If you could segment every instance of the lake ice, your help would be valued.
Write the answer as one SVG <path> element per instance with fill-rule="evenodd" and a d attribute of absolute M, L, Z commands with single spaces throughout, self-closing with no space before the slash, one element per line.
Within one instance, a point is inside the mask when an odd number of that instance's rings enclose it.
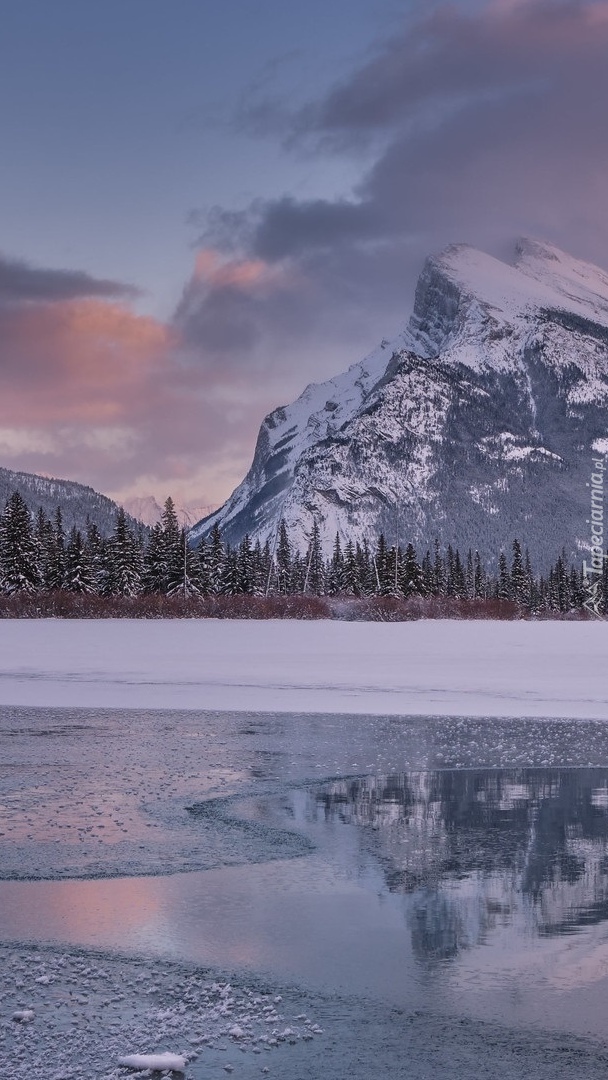
<path fill-rule="evenodd" d="M 374 1070 L 405 1077 L 493 1076 L 498 1052 L 504 1076 L 606 1075 L 605 1005 L 608 983 L 608 727 L 599 721 L 338 715 L 6 707 L 0 711 L 0 934 L 3 971 L 0 1049 L 11 1080 L 126 1076 L 120 1057 L 168 1053 L 186 1057 L 186 1075 L 260 1076 L 264 1068 L 281 1077 L 364 1077 Z M 32 1009 L 35 1017 L 27 1023 L 12 1020 L 15 1012 Z"/>

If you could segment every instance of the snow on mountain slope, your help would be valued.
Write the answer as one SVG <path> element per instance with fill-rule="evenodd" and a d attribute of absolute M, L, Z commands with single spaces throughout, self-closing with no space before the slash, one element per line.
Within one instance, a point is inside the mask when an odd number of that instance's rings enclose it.
<path fill-rule="evenodd" d="M 54 518 L 57 507 L 61 509 L 64 527 L 67 533 L 73 526 L 85 533 L 88 520 L 95 524 L 105 537 L 113 532 L 118 505 L 110 499 L 89 487 L 72 481 L 45 477 L 34 474 L 15 471 L 0 467 L 0 513 L 11 494 L 17 490 L 22 497 L 33 515 L 41 506 L 48 518 Z M 132 527 L 137 527 L 141 522 L 132 515 L 127 516 Z"/>
<path fill-rule="evenodd" d="M 516 268 L 539 283 L 548 286 L 556 295 L 566 309 L 593 320 L 604 326 L 608 326 L 608 273 L 595 266 L 566 255 L 555 246 L 532 239 L 522 238 L 516 243 Z"/>
<path fill-rule="evenodd" d="M 319 384 L 310 383 L 294 403 L 276 409 L 265 418 L 259 432 L 252 466 L 246 477 L 223 507 L 194 526 L 190 534 L 193 544 L 212 528 L 216 520 L 221 521 L 223 530 L 232 535 L 272 530 L 276 514 L 281 512 L 281 507 L 293 478 L 294 470 L 304 451 L 330 437 L 355 414 L 371 390 L 382 376 L 393 353 L 410 342 L 408 331 L 404 329 L 393 341 L 385 341 L 362 361 L 353 365 L 345 372 Z M 247 515 L 247 526 L 242 525 L 243 514 Z M 251 513 L 254 520 L 248 521 Z"/>
<path fill-rule="evenodd" d="M 522 240 L 515 246 L 513 266 L 461 244 L 427 260 L 417 286 L 413 316 L 398 338 L 333 380 L 307 389 L 297 402 L 268 416 L 262 426 L 251 471 L 222 509 L 195 527 L 193 540 L 201 536 L 217 521 L 232 543 L 247 533 L 262 540 L 275 535 L 279 518 L 284 518 L 298 547 L 304 548 L 316 519 L 327 551 L 337 533 L 355 540 L 374 539 L 382 529 L 389 540 L 428 546 L 436 535 L 447 542 L 493 554 L 516 536 L 528 543 L 543 563 L 565 547 L 573 556 L 588 544 L 588 484 L 592 455 L 608 432 L 608 274 L 538 241 Z"/>
<path fill-rule="evenodd" d="M 554 313 L 564 313 L 603 327 L 608 327 L 608 276 L 603 271 L 565 255 L 552 246 L 524 238 L 515 245 L 515 265 L 510 265 L 466 245 L 452 245 L 440 255 L 428 259 L 417 286 L 415 305 L 408 329 L 414 340 L 414 351 L 424 356 L 450 355 L 452 360 L 476 368 L 490 367 L 505 369 L 517 365 L 517 348 L 530 333 L 530 321 Z"/>

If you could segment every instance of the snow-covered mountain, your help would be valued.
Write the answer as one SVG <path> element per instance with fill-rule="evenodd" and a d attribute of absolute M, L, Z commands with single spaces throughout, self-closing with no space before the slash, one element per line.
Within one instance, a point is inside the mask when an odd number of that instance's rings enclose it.
<path fill-rule="evenodd" d="M 115 502 L 91 488 L 72 481 L 42 477 L 34 474 L 14 471 L 0 467 L 0 513 L 8 498 L 14 491 L 18 491 L 33 514 L 41 506 L 48 518 L 53 518 L 57 507 L 61 508 L 64 527 L 68 533 L 74 525 L 83 532 L 86 530 L 87 519 L 96 524 L 102 535 L 106 536 L 112 533 L 118 508 Z M 141 523 L 128 515 L 131 526 L 136 527 Z"/>
<path fill-rule="evenodd" d="M 374 539 L 382 529 L 390 543 L 411 541 L 421 549 L 436 538 L 490 555 L 519 537 L 543 563 L 564 548 L 573 556 L 588 545 L 591 459 L 608 452 L 608 274 L 537 240 L 520 240 L 509 264 L 462 244 L 427 260 L 417 286 L 413 315 L 404 331 L 346 372 L 322 384 L 309 386 L 294 404 L 275 410 L 262 423 L 251 469 L 224 506 L 192 529 L 193 542 L 209 531 L 217 520 L 228 540 L 273 536 L 283 516 L 296 543 L 303 549 L 316 519 L 327 551 L 338 531 L 343 538 Z"/>

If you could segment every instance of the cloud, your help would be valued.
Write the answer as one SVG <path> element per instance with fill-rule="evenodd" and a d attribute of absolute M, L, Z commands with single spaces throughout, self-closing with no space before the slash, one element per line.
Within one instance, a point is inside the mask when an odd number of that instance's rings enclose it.
<path fill-rule="evenodd" d="M 581 257 L 605 264 L 608 236 L 604 189 L 608 166 L 608 143 L 605 137 L 605 103 L 608 97 L 608 2 L 601 0 L 494 0 L 471 10 L 470 5 L 420 5 L 399 31 L 376 47 L 348 77 L 290 117 L 285 137 L 285 103 L 276 108 L 286 146 L 294 153 L 316 154 L 320 170 L 328 155 L 346 155 L 361 166 L 358 183 L 338 197 L 298 199 L 291 193 L 236 209 L 217 207 L 206 218 L 199 240 L 206 250 L 214 249 L 233 266 L 255 266 L 266 287 L 261 291 L 254 281 L 229 286 L 210 279 L 190 281 L 176 319 L 191 348 L 211 351 L 237 369 L 296 384 L 303 366 L 317 378 L 337 372 L 342 357 L 354 362 L 382 336 L 390 336 L 406 320 L 416 279 L 426 255 L 454 241 L 466 241 L 500 254 L 508 240 L 525 232 L 545 237 Z M 260 131 L 254 101 L 251 114 L 253 134 Z"/>
<path fill-rule="evenodd" d="M 251 415 L 252 394 L 247 392 L 245 380 L 229 368 L 203 363 L 198 354 L 195 363 L 176 327 L 136 314 L 123 304 L 100 299 L 82 298 L 0 305 L 0 466 L 75 479 L 122 499 L 130 495 L 154 492 L 161 501 L 171 492 L 179 501 L 217 505 L 246 466 L 259 416 Z M 218 260 L 207 272 L 215 288 L 250 288 L 260 284 L 260 267 L 255 264 L 230 267 Z M 200 259 L 193 278 L 200 282 L 205 260 Z"/>
<path fill-rule="evenodd" d="M 133 299 L 140 295 L 140 291 L 133 286 L 114 281 L 95 278 L 81 271 L 50 269 L 33 267 L 23 261 L 8 258 L 0 255 L 0 303 L 13 302 L 41 301 L 54 302 L 85 297 L 114 298 L 126 300 Z"/>
<path fill-rule="evenodd" d="M 282 137 L 291 154 L 316 155 L 318 176 L 330 156 L 333 179 L 337 154 L 359 169 L 358 182 L 335 197 L 297 197 L 292 193 L 189 216 L 200 237 L 196 265 L 169 326 L 129 310 L 130 288 L 70 271 L 35 271 L 16 262 L 0 261 L 0 464 L 73 477 L 115 494 L 167 496 L 212 505 L 224 499 L 249 464 L 259 423 L 266 411 L 296 396 L 311 379 L 329 378 L 399 329 L 409 313 L 416 278 L 427 253 L 462 240 L 501 255 L 508 240 L 525 233 L 542 236 L 577 255 L 605 265 L 608 246 L 605 181 L 608 170 L 604 104 L 608 98 L 608 2 L 604 0 L 497 0 L 477 6 L 420 4 L 402 28 L 368 54 L 350 76 L 291 116 L 282 105 Z"/>

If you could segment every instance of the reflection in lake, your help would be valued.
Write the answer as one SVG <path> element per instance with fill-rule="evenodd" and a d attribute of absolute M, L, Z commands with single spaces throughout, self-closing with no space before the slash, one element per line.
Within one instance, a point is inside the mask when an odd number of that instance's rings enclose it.
<path fill-rule="evenodd" d="M 184 827 L 207 848 L 223 853 L 224 864 L 201 872 L 112 879 L 0 882 L 0 938 L 8 941 L 59 942 L 198 963 L 227 973 L 267 976 L 314 990 L 352 994 L 405 1009 L 474 1016 L 515 1025 L 529 1025 L 605 1035 L 605 1003 L 608 992 L 608 768 L 545 768 L 414 770 L 320 781 L 264 782 L 248 790 L 202 800 L 195 814 L 184 811 Z M 238 846 L 239 865 L 231 856 Z"/>
<path fill-rule="evenodd" d="M 382 777 L 362 777 L 335 781 L 310 794 L 304 816 L 312 823 L 357 825 L 360 850 L 380 862 L 388 891 L 408 895 L 407 913 L 415 956 L 427 959 L 450 959 L 462 949 L 485 941 L 490 931 L 518 920 L 536 935 L 564 935 L 608 919 L 608 771 L 595 769 L 531 769 L 416 772 Z"/>

